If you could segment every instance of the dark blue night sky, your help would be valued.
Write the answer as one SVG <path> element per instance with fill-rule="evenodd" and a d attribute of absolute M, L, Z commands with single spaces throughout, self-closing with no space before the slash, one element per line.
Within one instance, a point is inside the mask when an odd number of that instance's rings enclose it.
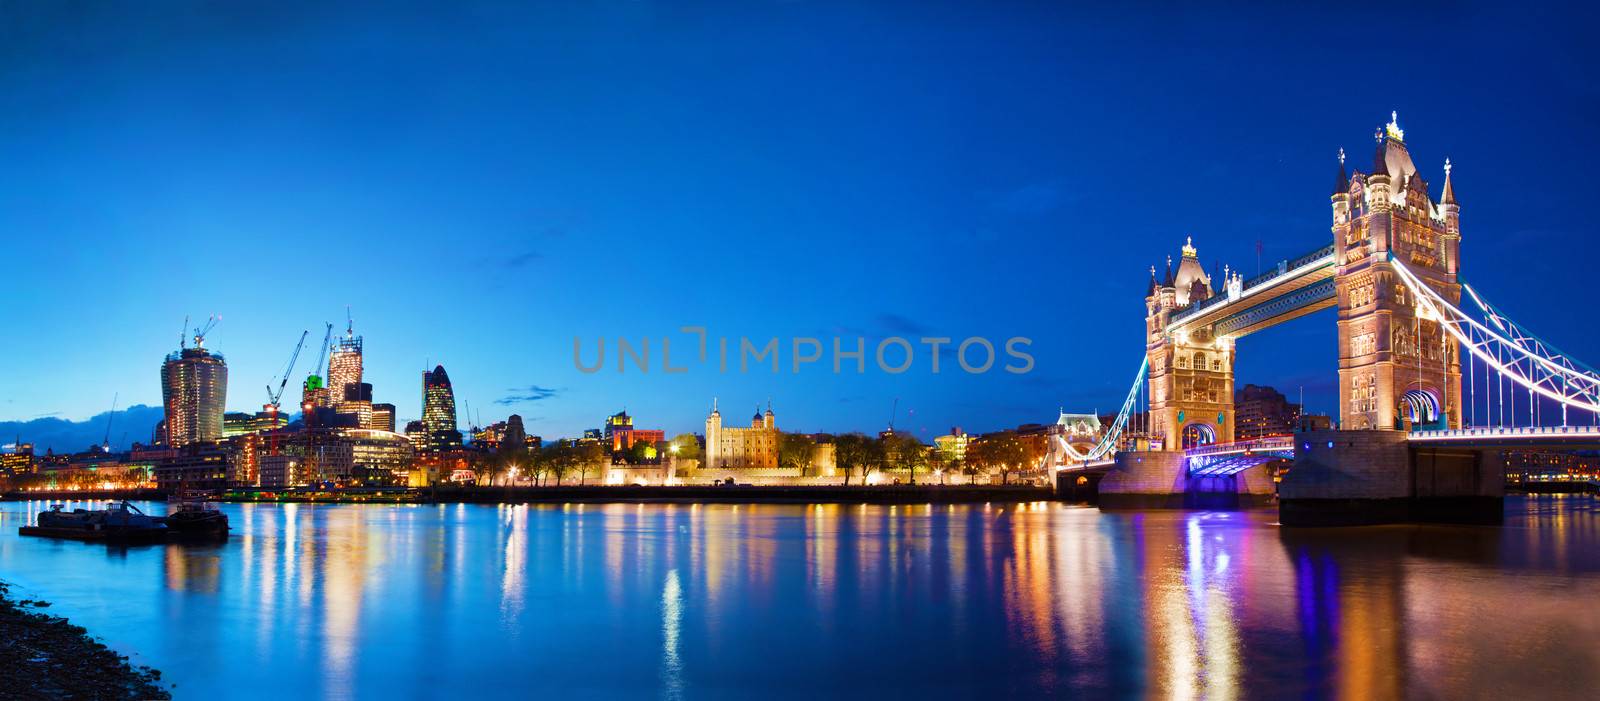
<path fill-rule="evenodd" d="M 1592 172 L 1600 159 L 1594 18 L 1528 3 L 1322 3 L 1312 7 L 1108 4 L 1080 10 L 1061 4 L 600 3 L 346 6 L 169 2 L 8 4 L 0 13 L 0 231 L 5 233 L 6 374 L 0 375 L 0 419 L 91 416 L 111 401 L 159 403 L 158 367 L 186 314 L 224 316 L 209 344 L 230 360 L 230 409 L 256 410 L 299 333 L 353 312 L 377 399 L 397 404 L 402 421 L 420 413 L 420 370 L 442 362 L 465 403 L 487 422 L 517 411 L 546 437 L 574 433 L 625 406 L 646 427 L 697 431 L 714 395 L 733 417 L 771 397 L 781 427 L 799 430 L 878 430 L 899 397 L 899 422 L 928 439 L 957 424 L 975 432 L 1054 418 L 1057 409 L 1114 411 L 1139 361 L 1147 273 L 1192 235 L 1207 270 L 1225 263 L 1254 272 L 1258 239 L 1269 263 L 1325 244 L 1338 148 L 1365 169 L 1375 128 L 1397 109 L 1414 157 L 1438 194 L 1447 155 L 1463 207 L 1463 278 L 1527 326 L 1592 363 L 1599 357 L 1590 310 L 1596 234 Z M 580 374 L 572 365 L 572 338 L 674 336 L 674 355 L 688 355 L 684 324 L 728 336 L 1031 336 L 1037 365 L 1029 375 L 928 373 L 926 353 L 909 373 L 832 376 L 824 362 L 803 373 Z M 1304 391 L 1311 411 L 1334 411 L 1334 319 L 1328 311 L 1242 340 L 1238 380 Z"/>

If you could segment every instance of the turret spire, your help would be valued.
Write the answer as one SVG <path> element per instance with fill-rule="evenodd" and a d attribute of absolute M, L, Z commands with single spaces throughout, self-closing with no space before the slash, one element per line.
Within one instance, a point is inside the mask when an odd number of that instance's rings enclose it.
<path fill-rule="evenodd" d="M 1349 188 L 1348 177 L 1345 168 L 1346 155 L 1344 149 L 1341 147 L 1338 152 L 1339 169 L 1337 175 L 1336 184 L 1332 194 L 1337 195 L 1348 193 Z"/>
<path fill-rule="evenodd" d="M 1446 177 L 1440 203 L 1453 205 L 1457 204 L 1453 191 L 1451 176 L 1451 172 L 1453 167 L 1449 159 L 1447 158 L 1444 165 L 1444 169 Z"/>
<path fill-rule="evenodd" d="M 1387 167 L 1386 148 L 1383 130 L 1379 129 L 1375 134 L 1376 145 L 1372 175 L 1380 175 L 1387 176 L 1390 174 Z"/>

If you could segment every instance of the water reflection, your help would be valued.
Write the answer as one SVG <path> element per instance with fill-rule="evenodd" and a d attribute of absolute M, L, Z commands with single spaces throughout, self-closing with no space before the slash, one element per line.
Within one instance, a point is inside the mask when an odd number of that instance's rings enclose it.
<path fill-rule="evenodd" d="M 746 505 L 389 506 L 227 505 L 236 533 L 226 545 L 110 547 L 16 537 L 14 529 L 48 506 L 40 502 L 0 503 L 0 567 L 9 579 L 178 682 L 185 695 L 226 697 L 425 698 L 539 692 L 692 698 L 769 689 L 781 697 L 1047 695 L 1233 698 L 1298 696 L 1360 698 L 1499 696 L 1563 698 L 1600 683 L 1600 624 L 1586 600 L 1600 580 L 1600 523 L 1593 498 L 1538 498 L 1513 501 L 1505 528 L 1396 527 L 1307 531 L 1279 529 L 1272 513 L 1161 512 L 1116 514 L 1052 503 L 972 506 Z"/>

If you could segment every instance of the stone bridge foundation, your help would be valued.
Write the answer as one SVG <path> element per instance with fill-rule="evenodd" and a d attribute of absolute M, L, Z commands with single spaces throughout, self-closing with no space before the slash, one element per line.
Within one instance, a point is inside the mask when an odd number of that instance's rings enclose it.
<path fill-rule="evenodd" d="M 1296 459 L 1280 487 L 1280 522 L 1285 526 L 1327 526 L 1414 522 L 1497 524 L 1503 521 L 1504 468 L 1491 451 L 1442 447 L 1414 447 L 1408 442 L 1406 432 L 1391 430 L 1362 431 L 1319 431 L 1296 434 Z"/>

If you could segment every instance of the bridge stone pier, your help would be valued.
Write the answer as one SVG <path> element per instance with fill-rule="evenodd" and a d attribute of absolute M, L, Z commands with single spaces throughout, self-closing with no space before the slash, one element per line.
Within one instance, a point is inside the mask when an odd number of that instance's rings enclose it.
<path fill-rule="evenodd" d="M 1268 505 L 1274 499 L 1275 487 L 1266 461 L 1253 461 L 1241 467 L 1213 473 L 1195 469 L 1189 454 L 1183 451 L 1131 451 L 1118 454 L 1112 467 L 1099 481 L 1098 505 L 1104 510 L 1208 507 L 1229 508 Z"/>
<path fill-rule="evenodd" d="M 1497 451 L 1462 447 L 1415 445 L 1406 432 L 1390 430 L 1304 432 L 1296 435 L 1295 461 L 1279 488 L 1280 522 L 1286 526 L 1321 526 L 1411 522 L 1498 524 L 1503 520 L 1504 468 Z"/>

